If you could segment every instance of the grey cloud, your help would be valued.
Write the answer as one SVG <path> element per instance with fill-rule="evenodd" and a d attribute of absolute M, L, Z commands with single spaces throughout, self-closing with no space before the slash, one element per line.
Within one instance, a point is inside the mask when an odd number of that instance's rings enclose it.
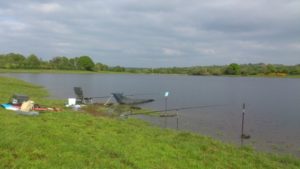
<path fill-rule="evenodd" d="M 252 62 L 259 62 L 293 64 L 300 62 L 299 51 L 299 44 L 300 34 L 299 30 L 300 24 L 300 3 L 296 0 L 285 1 L 281 0 L 256 0 L 252 1 L 232 0 L 223 1 L 219 0 L 206 1 L 202 0 L 172 0 L 160 1 L 156 0 L 90 1 L 72 1 L 68 0 L 56 1 L 38 1 L 29 0 L 25 1 L 0 1 L 0 8 L 0 52 L 18 52 L 26 54 L 34 53 L 46 59 L 60 55 L 72 56 L 88 55 L 92 56 L 94 60 L 112 65 L 157 67 L 164 66 L 185 66 L 194 65 L 227 64 L 233 62 L 245 63 Z"/>

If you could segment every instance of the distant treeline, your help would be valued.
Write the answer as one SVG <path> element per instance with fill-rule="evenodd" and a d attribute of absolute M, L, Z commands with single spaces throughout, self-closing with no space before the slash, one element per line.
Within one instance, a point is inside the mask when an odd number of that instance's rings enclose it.
<path fill-rule="evenodd" d="M 172 73 L 179 74 L 200 75 L 213 75 L 217 76 L 222 75 L 240 75 L 244 76 L 255 75 L 266 75 L 277 76 L 296 75 L 300 75 L 300 64 L 291 66 L 284 65 L 278 64 L 266 64 L 262 63 L 254 64 L 239 64 L 233 63 L 229 65 L 217 66 L 200 66 L 181 68 L 176 67 L 170 68 L 164 68 L 154 69 L 153 72 L 156 73 Z"/>
<path fill-rule="evenodd" d="M 53 58 L 48 61 L 43 60 L 37 56 L 33 54 L 26 56 L 21 55 L 23 54 L 10 53 L 8 54 L 0 54 L 0 68 L 5 69 L 44 69 L 67 70 L 75 70 L 98 71 L 127 72 L 132 73 L 146 73 L 169 74 L 178 74 L 201 75 L 241 75 L 245 76 L 252 75 L 272 75 L 276 76 L 295 75 L 300 75 L 300 64 L 291 66 L 276 64 L 266 64 L 262 63 L 254 64 L 239 64 L 233 63 L 229 65 L 217 66 L 205 66 L 183 67 L 159 68 L 127 68 L 119 66 L 111 67 L 105 64 L 101 63 L 96 63 L 88 56 L 83 56 L 71 58 L 64 56 L 58 56 Z"/>
<path fill-rule="evenodd" d="M 63 56 L 59 56 L 55 57 L 48 61 L 43 60 L 37 56 L 33 54 L 30 55 L 26 57 L 20 54 L 12 53 L 8 53 L 10 54 L 0 54 L 0 68 L 5 69 L 47 69 L 68 70 L 80 70 L 95 71 L 108 70 L 108 66 L 104 64 L 100 63 L 94 63 L 94 61 L 88 56 L 82 56 L 78 57 L 70 58 Z"/>

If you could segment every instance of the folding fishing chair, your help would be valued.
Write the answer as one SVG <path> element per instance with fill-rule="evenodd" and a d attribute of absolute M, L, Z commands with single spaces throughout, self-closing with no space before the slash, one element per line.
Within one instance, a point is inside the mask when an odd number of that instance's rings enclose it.
<path fill-rule="evenodd" d="M 80 87 L 74 87 L 74 91 L 76 96 L 76 104 L 92 104 L 93 102 L 93 98 L 91 97 L 84 97 L 82 88 Z"/>

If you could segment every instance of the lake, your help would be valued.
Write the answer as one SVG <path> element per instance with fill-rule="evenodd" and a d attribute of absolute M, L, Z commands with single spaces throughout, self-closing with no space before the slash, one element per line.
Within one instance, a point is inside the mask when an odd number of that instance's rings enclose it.
<path fill-rule="evenodd" d="M 142 107 L 151 108 L 155 110 L 164 110 L 166 102 L 168 109 L 195 106 L 201 106 L 212 105 L 208 107 L 193 109 L 179 110 L 179 129 L 196 132 L 216 138 L 223 141 L 236 144 L 240 144 L 241 125 L 242 113 L 242 104 L 246 103 L 245 124 L 244 133 L 251 135 L 250 139 L 244 141 L 245 144 L 249 144 L 260 150 L 284 153 L 290 153 L 300 157 L 300 79 L 278 78 L 215 77 L 192 76 L 176 75 L 138 75 L 116 74 L 29 74 L 23 73 L 17 74 L 13 73 L 9 74 L 7 73 L 2 75 L 19 78 L 29 82 L 45 86 L 49 90 L 51 97 L 56 98 L 65 99 L 69 97 L 74 97 L 73 86 L 82 86 L 85 96 L 105 96 L 109 95 L 113 92 L 121 92 L 139 98 L 154 98 L 155 102 L 142 105 Z M 165 118 L 143 116 L 143 119 L 151 122 L 162 127 L 165 126 Z M 176 118 L 170 118 L 167 118 L 167 127 L 172 128 L 176 128 Z M 163 94 L 167 91 L 170 93 L 166 101 Z"/>

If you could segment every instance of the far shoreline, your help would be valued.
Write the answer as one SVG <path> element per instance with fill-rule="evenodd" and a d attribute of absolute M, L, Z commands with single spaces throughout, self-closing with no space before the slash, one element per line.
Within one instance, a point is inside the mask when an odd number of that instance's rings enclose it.
<path fill-rule="evenodd" d="M 74 70 L 67 70 L 47 69 L 0 69 L 0 74 L 5 73 L 23 73 L 42 74 L 46 73 L 51 74 L 124 74 L 135 75 L 133 74 L 153 75 L 171 75 L 190 76 L 210 77 L 230 77 L 237 78 L 241 77 L 256 78 L 287 78 L 296 79 L 300 78 L 300 75 L 287 75 L 281 76 L 273 74 L 271 75 L 257 74 L 259 75 L 197 75 L 183 74 L 161 73 L 142 73 L 124 72 L 104 71 L 94 71 Z"/>

